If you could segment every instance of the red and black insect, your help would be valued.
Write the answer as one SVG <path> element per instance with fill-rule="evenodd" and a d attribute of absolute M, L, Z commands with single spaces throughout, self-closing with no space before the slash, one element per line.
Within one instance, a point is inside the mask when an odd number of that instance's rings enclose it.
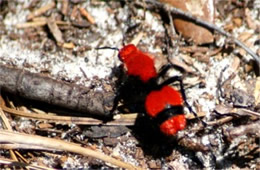
<path fill-rule="evenodd" d="M 184 102 L 188 107 L 190 111 L 194 113 L 186 101 L 186 98 L 181 77 L 177 76 L 172 77 L 159 84 L 158 81 L 160 78 L 164 76 L 171 67 L 171 65 L 166 65 L 157 73 L 154 62 L 153 58 L 147 54 L 141 51 L 132 44 L 130 44 L 125 46 L 121 49 L 107 47 L 97 48 L 100 49 L 107 49 L 107 48 L 116 50 L 120 51 L 118 55 L 123 64 L 124 76 L 123 81 L 119 82 L 121 83 L 115 102 L 114 110 L 117 108 L 119 101 L 123 101 L 124 105 L 129 108 L 133 107 L 145 112 L 149 116 L 156 121 L 159 126 L 161 132 L 168 136 L 176 134 L 178 131 L 183 130 L 186 126 L 186 120 L 183 109 Z M 180 88 L 180 92 L 174 88 L 168 85 L 175 82 L 179 82 Z"/>

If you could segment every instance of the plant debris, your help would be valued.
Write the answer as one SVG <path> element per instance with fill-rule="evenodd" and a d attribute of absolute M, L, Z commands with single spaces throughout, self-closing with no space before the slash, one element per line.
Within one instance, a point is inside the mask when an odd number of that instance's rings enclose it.
<path fill-rule="evenodd" d="M 110 169 L 114 168 L 141 169 L 260 169 L 259 146 L 260 89 L 259 68 L 260 62 L 259 55 L 260 5 L 258 1 L 251 0 L 247 1 L 220 0 L 209 8 L 199 0 L 195 4 L 194 8 L 199 6 L 205 9 L 202 17 L 194 13 L 188 1 L 170 0 L 152 1 L 101 1 L 97 0 L 87 1 L 75 0 L 19 1 L 0 0 L 0 165 L 1 169 L 19 169 L 23 168 L 42 169 Z M 184 112 L 188 122 L 187 128 L 170 137 L 161 135 L 143 113 L 122 113 L 118 110 L 112 115 L 111 111 L 117 91 L 116 85 L 120 74 L 120 61 L 115 50 L 95 50 L 99 47 L 121 48 L 128 43 L 133 43 L 141 50 L 154 56 L 155 64 L 157 70 L 169 62 L 174 65 L 165 78 L 177 75 L 182 75 L 188 102 L 205 123 L 205 127 L 186 107 Z M 192 29 L 192 37 L 185 35 L 179 27 L 186 28 L 186 24 L 193 25 L 209 33 L 209 37 L 201 37 L 197 31 Z M 185 25 L 177 26 L 178 16 L 185 20 Z M 209 0 L 204 2 L 210 3 L 214 1 Z M 123 112 L 130 112 L 126 108 Z"/>

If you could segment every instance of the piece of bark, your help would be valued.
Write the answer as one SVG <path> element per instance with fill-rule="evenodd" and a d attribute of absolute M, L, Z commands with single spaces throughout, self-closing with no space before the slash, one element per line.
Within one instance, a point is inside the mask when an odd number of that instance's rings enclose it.
<path fill-rule="evenodd" d="M 97 116 L 102 116 L 100 117 L 110 116 L 110 110 L 112 107 L 114 98 L 114 94 L 111 92 L 107 92 L 95 91 L 83 86 L 55 80 L 45 76 L 41 74 L 33 73 L 20 69 L 13 68 L 0 64 L 0 89 L 8 92 L 13 94 L 17 94 L 25 98 L 38 101 L 44 102 L 50 104 L 55 105 L 73 110 L 79 111 L 84 113 L 88 113 Z"/>
<path fill-rule="evenodd" d="M 213 0 L 164 0 L 160 0 L 161 2 L 166 3 L 182 10 L 188 12 L 197 17 L 204 20 L 209 22 L 212 23 L 214 22 L 214 7 Z M 175 25 L 177 31 L 183 35 L 186 39 L 192 39 L 196 44 L 200 44 L 209 43 L 213 42 L 214 38 L 211 32 L 207 29 L 203 27 L 197 25 L 179 16 L 173 16 L 174 25 Z"/>
<path fill-rule="evenodd" d="M 254 136 L 259 137 L 260 135 L 259 129 L 260 127 L 260 121 L 256 121 L 256 122 L 248 124 L 249 125 L 243 125 L 236 127 L 232 127 L 225 130 L 224 133 L 225 135 L 230 141 L 235 138 L 243 135 L 256 135 Z"/>
<path fill-rule="evenodd" d="M 130 131 L 130 129 L 124 126 L 91 126 L 91 127 L 84 130 L 84 135 L 85 135 L 90 138 L 104 138 L 102 137 L 116 138 L 123 135 L 124 134 Z"/>
<path fill-rule="evenodd" d="M 199 151 L 206 152 L 210 150 L 209 146 L 207 146 L 202 143 L 202 139 L 198 138 L 192 138 L 184 137 L 186 138 L 182 138 L 178 139 L 178 144 L 187 148 L 194 151 Z"/>

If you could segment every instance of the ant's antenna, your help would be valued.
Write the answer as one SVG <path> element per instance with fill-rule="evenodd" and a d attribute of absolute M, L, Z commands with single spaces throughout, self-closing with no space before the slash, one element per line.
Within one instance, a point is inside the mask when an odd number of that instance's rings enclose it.
<path fill-rule="evenodd" d="M 96 50 L 105 49 L 109 49 L 119 51 L 119 49 L 115 47 L 108 47 L 104 46 L 106 47 L 101 47 L 95 48 Z"/>

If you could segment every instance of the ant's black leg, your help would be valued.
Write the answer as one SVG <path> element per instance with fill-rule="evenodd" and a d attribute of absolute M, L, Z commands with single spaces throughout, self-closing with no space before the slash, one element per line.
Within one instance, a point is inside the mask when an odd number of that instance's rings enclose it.
<path fill-rule="evenodd" d="M 163 77 L 172 66 L 173 68 L 173 65 L 169 64 L 165 65 L 161 68 L 161 69 L 158 75 L 158 77 Z"/>
<path fill-rule="evenodd" d="M 178 83 L 179 81 L 180 87 L 180 91 L 182 95 L 184 102 L 190 112 L 198 119 L 202 122 L 203 126 L 206 126 L 207 125 L 204 121 L 199 118 L 196 112 L 194 112 L 192 108 L 187 101 L 187 100 L 184 88 L 183 81 L 181 76 L 174 76 L 166 80 L 161 84 L 160 83 L 160 87 L 162 87 L 166 85 L 168 85 L 177 81 Z"/>
<path fill-rule="evenodd" d="M 122 91 L 126 82 L 126 79 L 124 75 L 120 77 L 121 81 L 117 83 L 120 83 L 117 88 L 115 93 L 115 97 L 113 106 L 110 112 L 113 116 L 115 113 L 114 113 L 115 111 L 118 107 L 119 103 L 122 98 Z"/>
<path fill-rule="evenodd" d="M 171 84 L 175 82 L 179 82 L 181 87 L 182 85 L 183 87 L 182 77 L 178 76 L 174 76 L 172 77 L 171 77 L 160 84 L 159 86 L 162 87 L 166 85 L 167 85 Z M 181 88 L 183 88 L 182 86 Z"/>
<path fill-rule="evenodd" d="M 114 113 L 117 108 L 121 97 L 120 98 L 120 93 L 117 92 L 114 100 L 113 106 L 110 112 L 111 116 L 112 115 L 116 114 Z"/>
<path fill-rule="evenodd" d="M 125 75 L 122 66 L 123 68 L 122 64 L 119 68 L 121 73 L 123 74 L 118 75 L 118 79 L 115 86 L 116 88 L 114 101 L 112 109 L 110 110 L 110 114 L 113 115 L 115 115 L 114 111 L 115 113 L 115 111 L 118 107 L 119 103 L 122 98 L 122 90 L 125 84 L 126 80 L 127 79 Z"/>
<path fill-rule="evenodd" d="M 105 46 L 103 47 L 99 47 L 95 48 L 96 50 L 109 49 L 119 51 L 119 49 L 115 47 L 111 47 Z"/>

